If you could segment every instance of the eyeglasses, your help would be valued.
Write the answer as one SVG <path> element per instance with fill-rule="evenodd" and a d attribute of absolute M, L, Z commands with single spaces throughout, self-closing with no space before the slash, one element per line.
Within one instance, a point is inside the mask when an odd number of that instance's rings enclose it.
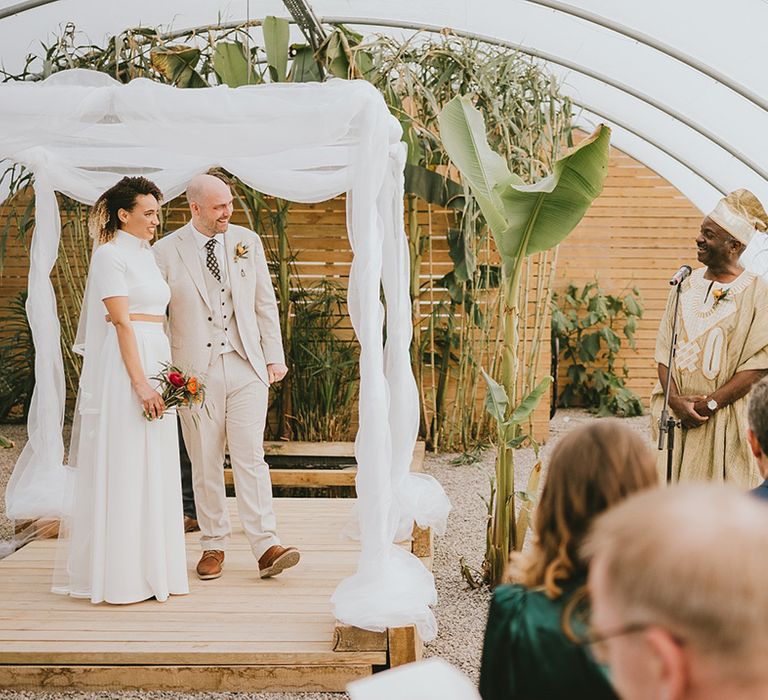
<path fill-rule="evenodd" d="M 640 633 L 645 631 L 654 625 L 650 623 L 631 623 L 617 629 L 604 633 L 597 633 L 592 630 L 588 630 L 579 636 L 575 644 L 580 647 L 586 648 L 597 663 L 601 665 L 607 665 L 608 655 L 608 648 L 607 641 L 619 637 Z"/>

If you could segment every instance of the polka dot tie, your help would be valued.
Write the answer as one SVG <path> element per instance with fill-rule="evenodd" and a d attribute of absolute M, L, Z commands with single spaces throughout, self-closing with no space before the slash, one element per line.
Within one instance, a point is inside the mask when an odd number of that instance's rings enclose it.
<path fill-rule="evenodd" d="M 216 256 L 214 250 L 216 243 L 216 239 L 211 239 L 204 245 L 207 251 L 206 258 L 206 266 L 215 279 L 219 282 L 221 282 L 221 274 L 219 264 Z"/>

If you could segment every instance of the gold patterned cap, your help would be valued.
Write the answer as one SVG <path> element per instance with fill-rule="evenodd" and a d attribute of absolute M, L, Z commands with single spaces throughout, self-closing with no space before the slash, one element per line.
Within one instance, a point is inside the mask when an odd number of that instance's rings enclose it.
<path fill-rule="evenodd" d="M 720 200 L 715 208 L 708 216 L 729 233 L 747 246 L 756 232 L 765 233 L 768 229 L 768 215 L 757 197 L 746 189 L 738 189 Z"/>

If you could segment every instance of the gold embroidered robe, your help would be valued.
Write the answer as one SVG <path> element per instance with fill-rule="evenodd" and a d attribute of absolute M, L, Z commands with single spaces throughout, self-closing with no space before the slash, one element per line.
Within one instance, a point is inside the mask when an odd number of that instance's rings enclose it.
<path fill-rule="evenodd" d="M 724 284 L 704 279 L 705 268 L 696 269 L 682 284 L 678 325 L 678 346 L 673 375 L 680 395 L 708 395 L 725 384 L 739 371 L 768 369 L 768 283 L 746 270 L 732 283 Z M 702 425 L 693 429 L 680 428 L 676 430 L 672 474 L 673 480 L 695 480 L 730 481 L 744 488 L 756 487 L 760 476 L 746 439 L 747 419 L 747 396 L 730 405 L 721 407 Z M 671 340 L 675 293 L 671 290 L 657 338 L 655 357 L 657 363 L 667 364 Z M 658 382 L 651 396 L 652 434 L 657 441 L 659 419 L 663 405 L 663 390 Z M 667 452 L 659 451 L 659 467 L 662 478 L 666 473 Z M 715 302 L 715 290 L 727 290 L 725 296 Z"/>

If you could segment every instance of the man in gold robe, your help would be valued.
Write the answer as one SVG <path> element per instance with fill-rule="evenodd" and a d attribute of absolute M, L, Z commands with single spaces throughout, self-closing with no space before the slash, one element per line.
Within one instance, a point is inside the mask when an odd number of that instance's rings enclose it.
<path fill-rule="evenodd" d="M 673 364 L 669 401 L 671 413 L 680 421 L 682 429 L 676 433 L 672 467 L 672 481 L 695 480 L 730 481 L 744 488 L 757 486 L 759 473 L 746 438 L 747 412 L 747 395 L 752 385 L 768 373 L 768 283 L 742 267 L 738 260 L 753 236 L 766 236 L 768 216 L 755 196 L 746 190 L 737 190 L 720 201 L 714 211 L 704 218 L 697 240 L 697 260 L 706 267 L 697 269 L 681 284 L 677 355 Z M 658 423 L 663 406 L 676 291 L 672 289 L 658 333 L 655 355 L 660 380 L 651 396 L 652 431 L 658 436 Z M 666 474 L 667 452 L 658 453 L 661 473 Z"/>

